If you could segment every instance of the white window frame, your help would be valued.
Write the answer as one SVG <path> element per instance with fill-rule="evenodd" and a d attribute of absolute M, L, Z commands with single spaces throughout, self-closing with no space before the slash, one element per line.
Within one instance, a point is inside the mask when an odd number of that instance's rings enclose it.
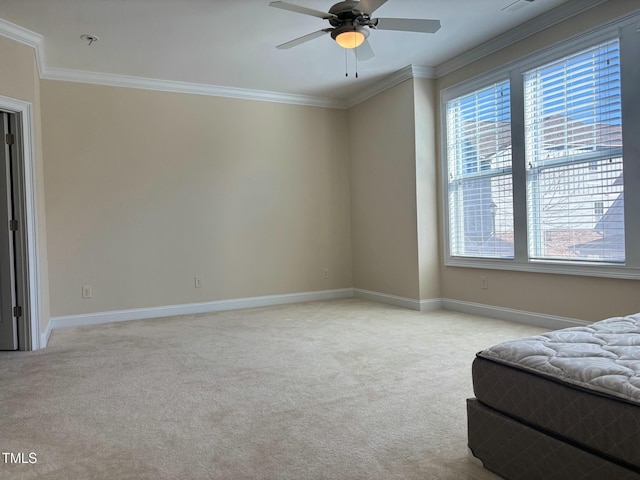
<path fill-rule="evenodd" d="M 482 75 L 440 91 L 440 138 L 441 206 L 444 262 L 446 266 L 550 273 L 617 278 L 640 279 L 640 214 L 640 189 L 636 187 L 640 182 L 640 136 L 635 132 L 640 131 L 640 91 L 636 88 L 640 83 L 640 67 L 635 65 L 640 56 L 640 11 L 625 18 L 603 26 Z M 619 39 L 621 59 L 623 145 L 625 196 L 625 230 L 626 258 L 624 263 L 602 263 L 556 260 L 534 260 L 529 258 L 527 239 L 527 220 L 524 124 L 524 87 L 523 76 L 525 72 L 607 41 L 615 38 Z M 514 197 L 514 259 L 455 257 L 451 255 L 448 197 L 447 124 L 446 114 L 448 101 L 481 89 L 506 78 L 510 78 L 512 149 Z M 636 162 L 629 160 L 636 154 Z"/>
<path fill-rule="evenodd" d="M 447 185 L 448 187 L 454 184 L 471 180 L 487 179 L 491 180 L 497 177 L 512 177 L 511 166 L 499 168 L 489 169 L 483 172 L 482 171 L 470 173 L 464 173 L 456 172 L 452 175 L 448 176 L 456 179 L 452 182 L 448 181 Z M 472 90 L 470 93 L 475 93 L 487 87 L 493 89 L 496 85 L 509 82 L 509 77 L 502 77 L 496 81 L 477 89 Z M 464 191 L 457 188 L 453 191 L 448 189 L 449 194 L 454 193 L 454 196 L 462 196 Z M 455 235 L 453 227 L 450 231 L 450 235 Z M 460 232 L 464 228 L 458 228 L 458 236 L 460 236 Z M 448 195 L 447 202 L 448 202 L 452 195 Z M 461 95 L 457 97 L 457 98 L 466 96 L 465 95 Z M 458 145 L 454 148 L 458 149 Z M 492 235 L 496 234 L 492 231 Z M 450 165 L 448 161 L 447 166 Z"/>

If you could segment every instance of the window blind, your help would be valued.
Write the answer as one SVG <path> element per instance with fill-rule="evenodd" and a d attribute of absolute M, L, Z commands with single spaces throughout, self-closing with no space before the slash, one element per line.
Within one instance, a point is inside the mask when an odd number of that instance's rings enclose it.
<path fill-rule="evenodd" d="M 510 89 L 508 79 L 448 101 L 446 106 L 447 124 L 447 141 L 450 248 L 451 256 L 496 257 L 513 257 L 513 216 L 512 193 Z"/>
<path fill-rule="evenodd" d="M 527 206 L 529 258 L 536 259 L 624 262 L 624 209 L 619 40 L 612 40 L 581 52 L 526 72 L 524 76 L 525 140 L 525 157 L 527 172 Z"/>

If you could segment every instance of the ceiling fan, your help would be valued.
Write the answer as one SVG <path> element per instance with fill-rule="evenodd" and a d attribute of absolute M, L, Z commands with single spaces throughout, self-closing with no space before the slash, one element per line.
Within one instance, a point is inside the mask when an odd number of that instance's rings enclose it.
<path fill-rule="evenodd" d="M 375 55 L 367 39 L 370 29 L 389 30 L 425 33 L 434 33 L 440 29 L 441 25 L 439 20 L 427 19 L 385 18 L 373 18 L 372 14 L 379 8 L 387 2 L 387 0 L 344 0 L 333 5 L 328 12 L 324 12 L 281 1 L 273 1 L 268 4 L 272 7 L 312 16 L 328 20 L 331 26 L 295 39 L 277 46 L 278 49 L 288 49 L 329 33 L 334 40 L 342 47 L 346 49 L 358 48 L 358 58 L 363 61 L 374 57 Z"/>

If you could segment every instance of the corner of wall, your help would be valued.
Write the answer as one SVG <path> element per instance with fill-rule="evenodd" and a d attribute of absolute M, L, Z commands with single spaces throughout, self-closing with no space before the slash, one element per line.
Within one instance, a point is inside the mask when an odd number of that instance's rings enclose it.
<path fill-rule="evenodd" d="M 349 149 L 352 234 L 353 282 L 355 288 L 404 298 L 419 299 L 418 256 L 416 225 L 416 193 L 415 130 L 413 89 L 413 79 L 408 79 L 368 99 L 349 109 L 350 151 Z"/>
<path fill-rule="evenodd" d="M 438 195 L 437 166 L 438 162 L 436 136 L 436 113 L 437 108 L 436 81 L 432 79 L 415 78 L 414 84 L 415 147 L 416 151 L 416 197 L 418 248 L 418 268 L 420 295 L 421 300 L 440 298 L 441 286 L 439 259 L 438 207 L 439 203 Z"/>

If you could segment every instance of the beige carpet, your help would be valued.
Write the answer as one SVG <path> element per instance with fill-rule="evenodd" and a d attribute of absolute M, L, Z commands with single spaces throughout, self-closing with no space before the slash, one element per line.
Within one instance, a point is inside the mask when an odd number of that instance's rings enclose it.
<path fill-rule="evenodd" d="M 498 342 L 541 332 L 538 328 L 449 312 L 423 313 L 352 299 L 55 330 L 45 351 L 26 353 L 0 353 L 0 451 L 34 453 L 37 463 L 6 464 L 0 456 L 0 479 L 13 479 L 493 479 L 498 478 L 467 459 L 465 398 L 472 396 L 470 368 L 475 352 Z"/>

